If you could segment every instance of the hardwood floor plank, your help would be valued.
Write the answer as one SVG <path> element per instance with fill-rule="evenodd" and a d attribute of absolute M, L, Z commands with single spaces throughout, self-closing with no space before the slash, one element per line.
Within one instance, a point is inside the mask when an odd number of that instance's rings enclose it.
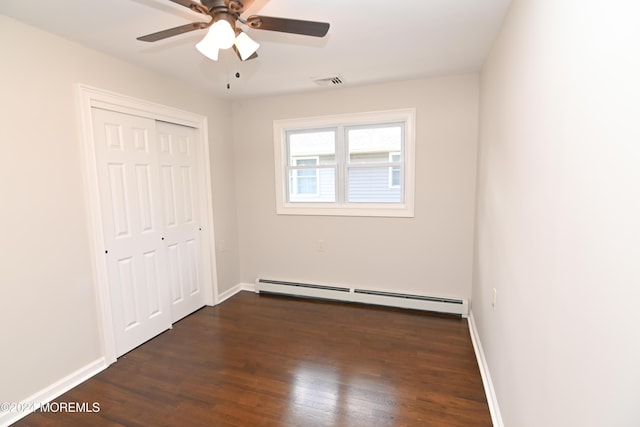
<path fill-rule="evenodd" d="M 59 398 L 57 402 L 100 402 L 100 413 L 34 413 L 19 421 L 15 426 L 290 426 L 317 427 L 426 426 L 491 426 L 490 415 L 465 319 L 414 311 L 332 302 L 260 295 L 242 292 L 219 306 L 207 307 L 180 321 L 170 330 L 128 353 L 107 369 Z"/>

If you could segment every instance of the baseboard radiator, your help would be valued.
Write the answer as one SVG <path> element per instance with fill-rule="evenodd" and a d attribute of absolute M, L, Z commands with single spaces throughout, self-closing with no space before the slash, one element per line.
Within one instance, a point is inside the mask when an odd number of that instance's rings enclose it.
<path fill-rule="evenodd" d="M 302 297 L 315 298 L 386 306 L 429 311 L 459 315 L 466 318 L 468 314 L 468 301 L 463 299 L 454 299 L 431 296 L 389 292 L 348 287 L 330 286 L 315 284 L 283 281 L 258 278 L 255 283 L 256 292 Z"/>

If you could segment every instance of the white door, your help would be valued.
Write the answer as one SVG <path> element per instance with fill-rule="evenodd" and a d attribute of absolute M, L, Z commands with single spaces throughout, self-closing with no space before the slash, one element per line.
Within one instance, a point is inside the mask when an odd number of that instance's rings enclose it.
<path fill-rule="evenodd" d="M 151 119 L 94 108 L 92 114 L 105 247 L 105 252 L 117 357 L 125 353 L 171 327 L 171 317 L 166 269 L 167 256 L 163 238 L 162 200 L 157 151 L 156 122 Z"/>
<path fill-rule="evenodd" d="M 163 213 L 168 262 L 169 292 L 171 300 L 172 321 L 175 322 L 205 305 L 205 298 L 200 275 L 200 216 L 201 202 L 199 198 L 199 172 L 197 167 L 198 149 L 196 142 L 196 129 L 175 124 L 157 121 L 158 152 L 163 198 Z"/>

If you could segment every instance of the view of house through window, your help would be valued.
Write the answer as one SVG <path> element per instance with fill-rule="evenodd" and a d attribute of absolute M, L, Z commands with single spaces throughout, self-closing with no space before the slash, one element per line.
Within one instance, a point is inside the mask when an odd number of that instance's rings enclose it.
<path fill-rule="evenodd" d="M 293 202 L 335 202 L 336 163 L 335 136 L 335 129 L 321 129 L 312 131 L 292 132 L 287 134 L 289 159 L 288 164 L 288 201 Z"/>
<path fill-rule="evenodd" d="M 367 202 L 372 203 L 397 203 L 402 202 L 401 178 L 403 169 L 401 155 L 404 123 L 395 123 L 384 125 L 347 128 L 348 162 L 347 161 L 348 202 L 357 203 Z M 398 179 L 398 186 L 389 186 L 389 171 L 395 168 Z M 390 160 L 392 153 L 398 153 L 394 161 Z"/>
<path fill-rule="evenodd" d="M 318 195 L 319 191 L 318 184 L 318 168 L 311 168 L 309 169 L 300 169 L 294 170 L 294 176 L 291 183 L 292 193 L 293 196 L 300 195 Z M 294 161 L 296 166 L 314 166 L 318 165 L 319 158 L 295 158 Z"/>
<path fill-rule="evenodd" d="M 405 210 L 404 214 L 390 216 L 407 216 L 407 200 L 413 203 L 413 168 L 413 140 L 413 123 L 409 120 L 412 116 L 404 110 L 402 114 L 392 112 L 387 115 L 378 112 L 368 120 L 362 120 L 362 115 L 357 115 L 350 121 L 348 116 L 334 122 L 331 118 L 306 119 L 298 128 L 296 120 L 275 122 L 276 148 L 282 155 L 276 156 L 277 178 L 282 196 L 279 200 L 279 213 L 288 213 L 287 208 L 297 209 L 295 213 L 354 215 L 367 209 L 371 215 L 385 215 L 372 211 Z M 407 192 L 407 182 L 411 191 Z"/>

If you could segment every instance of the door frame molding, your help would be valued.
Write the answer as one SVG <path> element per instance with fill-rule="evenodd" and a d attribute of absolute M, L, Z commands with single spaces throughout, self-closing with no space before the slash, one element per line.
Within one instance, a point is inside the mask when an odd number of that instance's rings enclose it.
<path fill-rule="evenodd" d="M 91 257 L 93 261 L 92 270 L 95 282 L 97 308 L 103 355 L 107 364 L 112 364 L 117 360 L 106 261 L 104 254 L 105 247 L 98 181 L 95 147 L 91 109 L 95 107 L 122 113 L 134 115 L 196 128 L 197 132 L 197 141 L 202 149 L 202 158 L 199 165 L 199 178 L 203 184 L 198 195 L 204 202 L 201 207 L 200 213 L 204 226 L 201 235 L 203 239 L 201 243 L 202 277 L 205 294 L 205 304 L 215 306 L 218 302 L 218 290 L 216 260 L 213 246 L 214 240 L 212 189 L 209 155 L 207 117 L 194 113 L 81 84 L 77 84 L 77 88 L 80 123 L 79 133 L 84 157 L 85 192 L 87 196 L 87 209 L 89 216 L 89 228 Z"/>

